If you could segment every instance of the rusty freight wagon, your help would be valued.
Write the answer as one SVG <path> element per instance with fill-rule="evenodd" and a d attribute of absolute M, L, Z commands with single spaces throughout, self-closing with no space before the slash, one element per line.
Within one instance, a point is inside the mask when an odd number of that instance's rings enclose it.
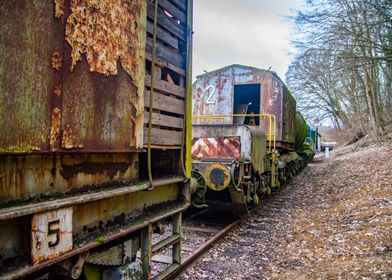
<path fill-rule="evenodd" d="M 198 184 L 192 203 L 197 207 L 214 207 L 224 211 L 243 212 L 248 210 L 248 206 L 258 204 L 260 196 L 271 194 L 271 189 L 278 187 L 295 174 L 306 164 L 306 159 L 300 156 L 301 151 L 295 145 L 297 140 L 301 146 L 305 138 L 296 137 L 296 102 L 283 82 L 274 72 L 247 66 L 237 65 L 232 65 L 198 76 L 193 86 L 193 138 L 192 142 L 193 172 Z M 306 122 L 301 118 L 299 124 L 306 127 Z"/>
<path fill-rule="evenodd" d="M 143 279 L 151 278 L 151 254 L 167 246 L 173 246 L 173 265 L 167 269 L 171 270 L 180 264 L 180 237 L 181 213 L 189 205 L 189 193 L 185 179 L 190 173 L 190 160 L 186 152 L 186 139 L 190 139 L 190 118 L 186 118 L 187 107 L 191 106 L 190 89 L 191 49 L 192 0 L 103 0 L 99 1 L 87 0 L 0 0 L 0 279 L 47 277 L 56 278 L 57 273 L 68 278 L 109 279 L 112 273 L 132 274 L 142 270 Z M 173 223 L 173 236 L 152 247 L 151 234 L 165 218 Z M 136 260 L 138 250 L 142 261 Z"/>

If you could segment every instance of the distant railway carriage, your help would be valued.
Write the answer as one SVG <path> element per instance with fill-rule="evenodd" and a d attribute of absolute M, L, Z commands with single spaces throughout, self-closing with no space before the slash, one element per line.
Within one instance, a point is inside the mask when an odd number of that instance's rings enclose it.
<path fill-rule="evenodd" d="M 173 245 L 173 269 L 180 261 L 180 234 L 181 212 L 189 206 L 188 188 L 182 166 L 186 166 L 190 176 L 190 165 L 183 162 L 181 149 L 185 149 L 185 132 L 189 134 L 190 118 L 186 121 L 186 106 L 190 107 L 190 91 L 186 92 L 186 85 L 190 83 L 192 8 L 192 1 L 179 0 L 153 1 L 141 0 L 119 1 L 24 0 L 12 1 L 0 0 L 0 279 L 11 279 L 25 277 L 33 278 L 49 275 L 50 279 L 57 279 L 56 273 L 75 280 L 82 275 L 86 279 L 107 275 L 107 269 L 120 268 L 135 261 L 137 251 L 141 248 L 143 279 L 151 278 L 150 268 L 152 249 L 151 233 L 163 219 L 170 218 L 173 222 L 173 235 L 168 243 L 154 246 Z"/>
<path fill-rule="evenodd" d="M 321 151 L 321 144 L 320 146 L 321 140 L 321 136 L 319 132 L 318 131 L 318 127 L 313 127 L 309 125 L 307 125 L 307 136 L 306 141 L 310 143 L 314 152 Z"/>
<path fill-rule="evenodd" d="M 272 189 L 277 187 L 302 168 L 312 154 L 305 153 L 301 146 L 307 135 L 305 119 L 298 113 L 296 115 L 296 102 L 283 82 L 274 72 L 241 65 L 232 65 L 198 76 L 193 86 L 193 134 L 192 149 L 194 174 L 198 191 L 195 192 L 193 204 L 197 207 L 207 206 L 235 212 L 242 212 L 247 210 L 250 204 L 258 204 L 261 195 L 270 193 Z"/>

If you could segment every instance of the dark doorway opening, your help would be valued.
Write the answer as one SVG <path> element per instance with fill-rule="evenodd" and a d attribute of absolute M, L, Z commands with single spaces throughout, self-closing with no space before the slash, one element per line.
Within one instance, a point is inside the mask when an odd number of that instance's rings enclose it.
<path fill-rule="evenodd" d="M 234 85 L 234 99 L 233 110 L 234 114 L 252 114 L 250 113 L 259 114 L 260 112 L 260 84 L 245 84 L 241 85 Z M 234 124 L 241 124 L 254 125 L 258 126 L 260 122 L 259 117 L 234 117 Z"/>

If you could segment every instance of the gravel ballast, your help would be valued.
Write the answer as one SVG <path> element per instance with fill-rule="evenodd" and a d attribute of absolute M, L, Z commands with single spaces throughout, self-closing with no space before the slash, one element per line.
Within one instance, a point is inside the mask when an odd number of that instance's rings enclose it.
<path fill-rule="evenodd" d="M 392 279 L 392 146 L 389 142 L 363 145 L 356 144 L 333 151 L 331 158 L 312 162 L 305 169 L 271 197 L 262 201 L 260 206 L 256 209 L 212 249 L 183 274 L 179 279 Z"/>

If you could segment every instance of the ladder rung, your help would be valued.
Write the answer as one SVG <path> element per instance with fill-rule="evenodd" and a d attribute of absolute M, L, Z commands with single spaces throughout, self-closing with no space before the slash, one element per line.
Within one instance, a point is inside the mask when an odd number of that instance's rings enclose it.
<path fill-rule="evenodd" d="M 169 275 L 171 274 L 179 268 L 181 266 L 178 264 L 173 264 L 171 265 L 160 273 L 153 278 L 153 280 L 160 280 L 164 279 Z"/>
<path fill-rule="evenodd" d="M 160 252 L 162 250 L 180 241 L 180 236 L 177 234 L 174 235 L 170 236 L 167 238 L 160 241 L 152 246 L 152 254 L 156 254 Z"/>

